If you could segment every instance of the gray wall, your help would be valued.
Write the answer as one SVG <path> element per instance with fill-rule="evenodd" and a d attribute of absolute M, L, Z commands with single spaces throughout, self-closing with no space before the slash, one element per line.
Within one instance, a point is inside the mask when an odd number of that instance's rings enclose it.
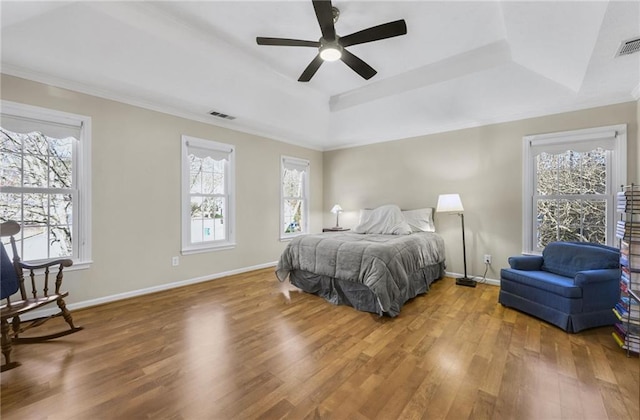
<path fill-rule="evenodd" d="M 555 132 L 623 123 L 627 123 L 628 159 L 628 182 L 640 180 L 638 162 L 640 142 L 638 128 L 639 111 L 637 101 L 622 104 L 449 132 L 354 148 L 324 152 L 324 195 L 325 211 L 334 203 L 339 203 L 345 211 L 341 216 L 341 226 L 352 227 L 357 224 L 358 210 L 395 202 L 404 209 L 436 206 L 438 195 L 445 193 L 460 193 L 464 207 L 468 272 L 474 275 L 483 275 L 482 254 L 493 254 L 493 263 L 486 277 L 495 279 L 499 278 L 499 268 L 506 266 L 508 256 L 519 254 L 522 248 L 522 138 L 527 135 Z M 444 236 L 447 248 L 448 271 L 463 273 L 460 217 L 437 213 L 435 219 L 437 230 Z M 324 223 L 328 226 L 334 223 L 331 214 L 325 213 Z"/>
<path fill-rule="evenodd" d="M 311 163 L 310 227 L 314 231 L 321 231 L 324 208 L 322 204 L 322 153 L 271 140 L 83 94 L 9 76 L 1 75 L 2 99 L 84 115 L 92 117 L 92 205 L 93 263 L 89 269 L 70 272 L 65 275 L 64 287 L 71 292 L 67 303 L 88 301 L 188 280 L 276 262 L 286 243 L 279 240 L 280 194 L 280 155 L 285 155 L 309 159 Z M 183 134 L 236 145 L 237 245 L 236 249 L 181 256 L 179 267 L 171 267 L 171 257 L 180 255 L 181 240 L 180 235 L 180 170 L 181 138 Z"/>

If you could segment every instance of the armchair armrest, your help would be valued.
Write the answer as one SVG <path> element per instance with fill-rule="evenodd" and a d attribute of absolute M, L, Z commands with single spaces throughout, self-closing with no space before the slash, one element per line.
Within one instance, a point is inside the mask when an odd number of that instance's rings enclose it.
<path fill-rule="evenodd" d="M 542 256 L 530 255 L 525 255 L 521 256 L 517 256 L 509 257 L 508 261 L 512 269 L 522 270 L 529 271 L 537 271 L 541 270 L 543 262 Z"/>
<path fill-rule="evenodd" d="M 597 269 L 593 270 L 587 270 L 578 272 L 574 278 L 574 284 L 581 286 L 590 284 L 607 282 L 612 281 L 618 282 L 621 274 L 620 269 Z"/>

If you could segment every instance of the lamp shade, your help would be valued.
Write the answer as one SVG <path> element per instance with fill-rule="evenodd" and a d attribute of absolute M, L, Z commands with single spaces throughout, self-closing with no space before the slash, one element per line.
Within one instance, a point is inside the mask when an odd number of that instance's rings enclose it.
<path fill-rule="evenodd" d="M 343 210 L 339 204 L 335 204 L 330 211 L 335 214 L 335 213 L 339 213 L 343 211 Z"/>
<path fill-rule="evenodd" d="M 441 194 L 438 198 L 436 212 L 457 212 L 459 213 L 464 211 L 460 196 L 459 194 Z"/>

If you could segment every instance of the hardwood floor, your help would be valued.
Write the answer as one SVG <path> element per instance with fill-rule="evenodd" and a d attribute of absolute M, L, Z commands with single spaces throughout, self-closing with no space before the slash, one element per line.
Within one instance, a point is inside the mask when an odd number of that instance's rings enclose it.
<path fill-rule="evenodd" d="M 439 280 L 428 293 L 408 302 L 397 319 L 381 318 L 346 307 L 336 307 L 315 296 L 292 291 L 288 302 L 271 268 L 74 312 L 74 320 L 86 330 L 51 342 L 14 346 L 13 357 L 24 365 L 1 374 L 1 415 L 3 419 L 127 419 L 150 418 L 189 419 L 276 418 L 307 419 L 446 419 L 640 419 L 639 358 L 627 358 L 610 337 L 611 327 L 599 328 L 573 335 L 497 304 L 498 287 L 481 285 L 476 288 L 456 287 L 452 279 Z"/>

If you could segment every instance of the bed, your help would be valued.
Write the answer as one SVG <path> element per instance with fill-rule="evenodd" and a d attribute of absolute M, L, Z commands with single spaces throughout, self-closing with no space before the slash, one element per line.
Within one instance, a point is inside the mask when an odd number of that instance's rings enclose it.
<path fill-rule="evenodd" d="M 294 238 L 283 252 L 276 268 L 276 275 L 281 282 L 289 279 L 290 283 L 306 292 L 316 294 L 335 304 L 349 305 L 358 310 L 394 317 L 398 315 L 403 305 L 410 299 L 429 290 L 432 283 L 443 276 L 445 271 L 445 252 L 443 238 L 434 231 L 431 219 L 432 209 L 428 208 L 403 213 L 397 206 L 383 206 L 373 210 L 362 211 L 359 225 L 349 232 L 332 232 L 304 235 Z"/>

